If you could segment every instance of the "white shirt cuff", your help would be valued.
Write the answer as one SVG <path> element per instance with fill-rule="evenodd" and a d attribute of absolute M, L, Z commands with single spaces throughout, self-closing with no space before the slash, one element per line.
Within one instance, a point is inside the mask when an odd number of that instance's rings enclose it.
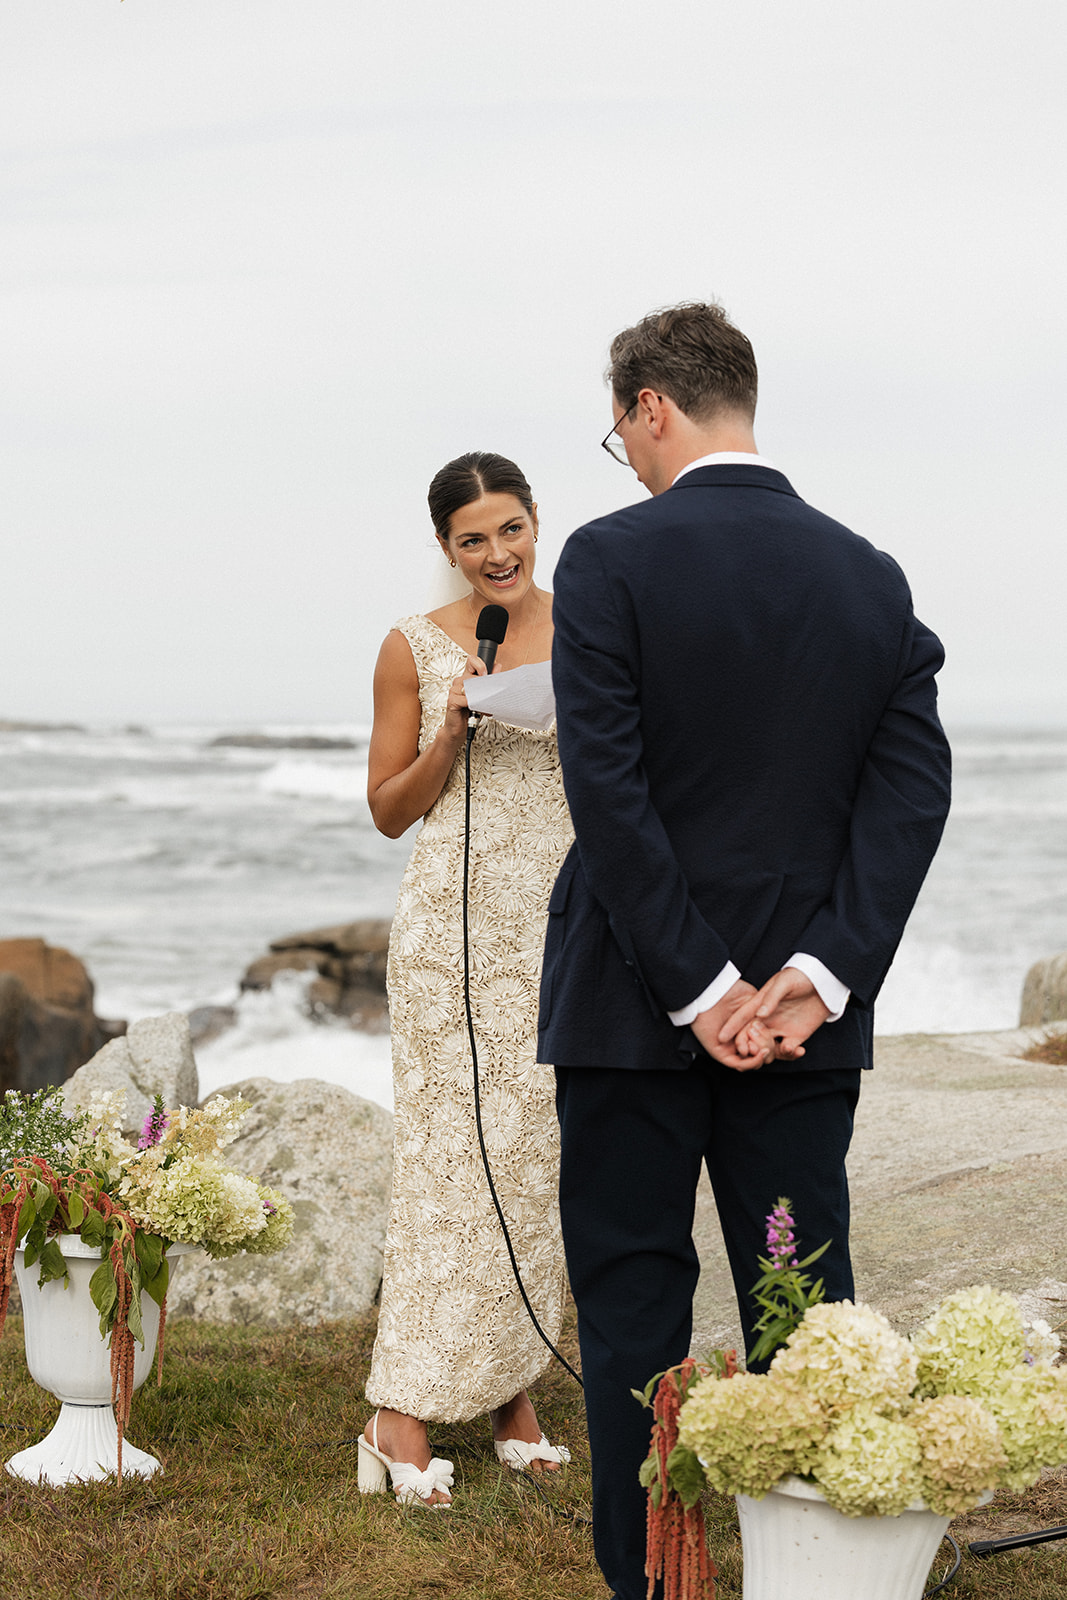
<path fill-rule="evenodd" d="M 820 998 L 831 1012 L 825 1021 L 832 1023 L 840 1019 L 850 998 L 851 992 L 818 958 L 802 953 L 795 953 L 785 965 L 799 971 L 809 978 Z"/>
<path fill-rule="evenodd" d="M 699 1013 L 711 1009 L 727 992 L 740 977 L 740 972 L 730 961 L 724 967 L 708 987 L 689 1005 L 677 1011 L 668 1012 L 671 1021 L 677 1026 L 688 1026 Z"/>

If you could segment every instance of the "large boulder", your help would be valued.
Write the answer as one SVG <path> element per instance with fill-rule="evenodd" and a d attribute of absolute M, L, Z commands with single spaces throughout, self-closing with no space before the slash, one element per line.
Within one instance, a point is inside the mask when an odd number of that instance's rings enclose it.
<path fill-rule="evenodd" d="M 95 1015 L 93 984 L 83 963 L 67 949 L 51 946 L 39 938 L 0 940 L 0 1092 L 11 1089 L 28 1092 L 63 1083 L 109 1039 L 122 1034 L 125 1023 L 104 1021 Z"/>
<path fill-rule="evenodd" d="M 280 1325 L 305 1324 L 363 1314 L 374 1304 L 381 1283 L 384 1239 L 391 1191 L 393 1118 L 386 1110 L 333 1084 L 308 1079 L 286 1084 L 255 1077 L 225 1088 L 224 1095 L 238 1094 L 252 1105 L 236 1141 L 226 1149 L 227 1158 L 237 1170 L 282 1192 L 292 1202 L 297 1221 L 293 1243 L 275 1256 L 240 1255 L 215 1262 L 202 1254 L 182 1258 L 168 1302 L 169 1313 L 199 1320 Z"/>
<path fill-rule="evenodd" d="M 1021 1001 L 1020 1026 L 1036 1026 L 1067 1019 L 1067 952 L 1036 962 L 1029 970 L 1025 978 Z"/>
<path fill-rule="evenodd" d="M 268 953 L 253 961 L 241 979 L 241 990 L 267 990 L 280 971 L 295 971 L 313 974 L 308 984 L 307 1002 L 310 1015 L 346 1017 L 352 1026 L 370 1032 L 388 1032 L 388 1014 L 386 1002 L 386 970 L 390 923 L 388 919 L 363 919 L 358 921 L 288 935 L 271 942 Z"/>
<path fill-rule="evenodd" d="M 198 1073 L 192 1049 L 188 1019 L 182 1013 L 170 1013 L 132 1023 L 124 1037 L 111 1041 L 64 1084 L 64 1100 L 69 1109 L 88 1107 L 93 1094 L 103 1091 L 126 1091 L 124 1130 L 129 1137 L 140 1132 L 157 1094 L 167 1107 L 196 1106 L 199 1098 Z"/>

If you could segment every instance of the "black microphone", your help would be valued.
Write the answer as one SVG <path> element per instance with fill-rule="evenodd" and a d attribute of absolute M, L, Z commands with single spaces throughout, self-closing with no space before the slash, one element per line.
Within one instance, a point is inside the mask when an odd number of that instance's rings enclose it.
<path fill-rule="evenodd" d="M 499 605 L 490 604 L 483 607 L 477 618 L 476 635 L 478 642 L 477 657 L 485 663 L 488 675 L 493 672 L 497 649 L 504 641 L 508 625 L 509 617 L 507 609 Z"/>

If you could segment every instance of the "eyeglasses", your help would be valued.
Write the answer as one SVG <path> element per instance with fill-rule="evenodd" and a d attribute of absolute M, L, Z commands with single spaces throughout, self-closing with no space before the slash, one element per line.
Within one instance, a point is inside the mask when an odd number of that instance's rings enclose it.
<path fill-rule="evenodd" d="M 621 416 L 601 442 L 602 447 L 607 451 L 612 458 L 621 464 L 629 466 L 629 462 L 623 442 L 617 431 L 622 422 L 629 420 L 637 408 L 636 400 L 633 405 Z"/>

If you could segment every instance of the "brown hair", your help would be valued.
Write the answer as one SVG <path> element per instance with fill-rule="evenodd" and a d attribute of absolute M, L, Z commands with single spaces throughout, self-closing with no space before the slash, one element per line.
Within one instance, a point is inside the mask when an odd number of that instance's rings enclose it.
<path fill-rule="evenodd" d="M 497 454 L 477 451 L 465 454 L 448 463 L 434 476 L 428 491 L 429 510 L 438 538 L 446 542 L 449 536 L 451 517 L 455 512 L 488 494 L 500 493 L 513 495 L 532 517 L 534 504 L 531 489 L 521 470 L 511 461 Z"/>
<path fill-rule="evenodd" d="M 610 348 L 610 361 L 606 375 L 618 404 L 631 410 L 641 389 L 648 387 L 666 395 L 688 416 L 701 423 L 724 411 L 741 411 L 751 418 L 755 412 L 757 393 L 757 367 L 749 339 L 729 321 L 722 307 L 716 304 L 686 303 L 652 312 L 633 327 L 616 334 Z"/>

